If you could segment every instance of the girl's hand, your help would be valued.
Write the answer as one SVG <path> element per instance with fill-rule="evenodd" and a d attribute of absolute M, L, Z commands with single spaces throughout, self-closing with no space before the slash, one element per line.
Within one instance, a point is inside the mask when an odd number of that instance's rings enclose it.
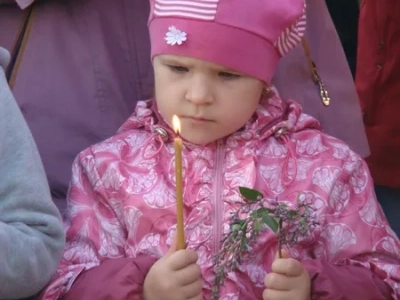
<path fill-rule="evenodd" d="M 266 288 L 263 293 L 263 300 L 309 300 L 311 292 L 311 281 L 308 272 L 298 260 L 290 258 L 288 252 L 283 250 L 282 253 L 283 258 L 276 258 L 272 265 L 272 273 L 266 275 L 264 281 Z"/>
<path fill-rule="evenodd" d="M 177 244 L 175 240 L 172 246 L 165 255 L 154 264 L 145 278 L 144 287 L 144 300 L 202 300 L 202 289 L 203 283 L 201 277 L 201 271 L 197 263 L 198 256 L 196 252 L 192 250 L 177 250 Z"/>

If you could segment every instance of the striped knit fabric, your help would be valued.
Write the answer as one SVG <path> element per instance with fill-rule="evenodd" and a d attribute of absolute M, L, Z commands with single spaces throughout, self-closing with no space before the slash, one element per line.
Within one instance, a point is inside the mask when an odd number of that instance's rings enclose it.
<path fill-rule="evenodd" d="M 281 36 L 280 36 L 275 44 L 275 46 L 278 50 L 281 55 L 282 56 L 286 55 L 290 50 L 296 47 L 296 45 L 300 43 L 303 36 L 304 36 L 306 29 L 306 8 L 304 4 L 303 13 L 299 19 L 291 26 L 285 29 Z"/>
<path fill-rule="evenodd" d="M 169 16 L 172 17 L 181 17 L 197 19 L 202 20 L 206 20 L 210 21 L 214 19 L 217 12 L 217 8 L 219 0 L 196 0 L 192 1 L 188 0 L 184 1 L 166 0 L 155 0 L 154 13 L 156 16 L 165 17 Z"/>

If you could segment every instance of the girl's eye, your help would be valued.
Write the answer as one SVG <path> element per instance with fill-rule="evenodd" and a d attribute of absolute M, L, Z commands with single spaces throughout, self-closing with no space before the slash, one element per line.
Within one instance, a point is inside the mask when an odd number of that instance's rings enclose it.
<path fill-rule="evenodd" d="M 169 67 L 173 72 L 178 73 L 185 73 L 189 71 L 188 68 L 180 66 L 174 65 L 169 65 Z"/>
<path fill-rule="evenodd" d="M 226 72 L 219 72 L 219 76 L 225 79 L 235 79 L 240 77 L 240 75 L 232 73 Z"/>

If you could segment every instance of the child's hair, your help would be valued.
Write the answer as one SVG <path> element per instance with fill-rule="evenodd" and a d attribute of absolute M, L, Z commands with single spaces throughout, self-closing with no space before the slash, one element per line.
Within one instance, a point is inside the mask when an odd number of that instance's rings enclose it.
<path fill-rule="evenodd" d="M 232 69 L 259 79 L 266 83 L 270 83 L 280 58 L 299 43 L 306 30 L 305 0 L 207 0 L 179 1 L 180 5 L 167 0 L 151 0 L 151 11 L 148 25 L 151 42 L 151 57 L 162 54 L 181 55 L 209 61 Z"/>

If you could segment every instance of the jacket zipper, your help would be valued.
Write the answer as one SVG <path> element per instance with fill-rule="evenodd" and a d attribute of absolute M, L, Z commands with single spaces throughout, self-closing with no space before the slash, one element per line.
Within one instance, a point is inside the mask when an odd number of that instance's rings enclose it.
<path fill-rule="evenodd" d="M 214 212 L 213 221 L 214 243 L 213 248 L 215 254 L 219 251 L 221 238 L 222 238 L 222 219 L 223 201 L 222 197 L 223 189 L 222 185 L 223 183 L 223 176 L 224 154 L 225 150 L 222 141 L 218 141 L 216 153 L 215 178 L 214 186 L 213 190 L 214 194 Z"/>
<path fill-rule="evenodd" d="M 8 82 L 11 89 L 14 87 L 16 78 L 20 64 L 21 64 L 22 59 L 31 30 L 33 17 L 33 13 L 34 3 L 28 8 L 26 9 L 21 26 L 17 36 L 11 53 L 11 57 L 10 62 L 6 70 L 6 77 Z"/>

